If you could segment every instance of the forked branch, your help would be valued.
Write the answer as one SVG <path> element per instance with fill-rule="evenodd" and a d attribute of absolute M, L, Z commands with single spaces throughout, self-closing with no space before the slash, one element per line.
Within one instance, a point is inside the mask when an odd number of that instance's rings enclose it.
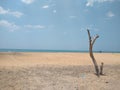
<path fill-rule="evenodd" d="M 91 40 L 90 31 L 87 29 L 89 40 L 89 50 L 90 56 L 93 62 L 95 68 L 96 74 L 98 77 L 100 75 L 99 70 L 99 68 L 95 59 L 93 53 L 92 49 L 93 45 L 98 37 L 100 37 L 98 35 L 94 36 L 96 37 L 92 39 Z"/>
<path fill-rule="evenodd" d="M 99 38 L 99 35 L 96 35 L 93 39 L 91 43 L 92 43 L 92 47 L 93 46 L 97 38 Z"/>

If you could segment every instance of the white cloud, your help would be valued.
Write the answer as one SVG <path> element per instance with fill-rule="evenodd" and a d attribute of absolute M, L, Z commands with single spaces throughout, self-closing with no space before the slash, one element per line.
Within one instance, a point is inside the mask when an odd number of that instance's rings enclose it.
<path fill-rule="evenodd" d="M 107 1 L 111 2 L 115 0 L 93 0 L 99 3 L 107 2 Z"/>
<path fill-rule="evenodd" d="M 87 0 L 86 6 L 89 7 L 87 6 L 91 6 L 91 8 L 94 4 L 95 3 L 99 3 L 108 2 L 112 2 L 116 0 Z"/>
<path fill-rule="evenodd" d="M 73 19 L 77 17 L 75 16 L 71 15 L 73 16 L 69 16 L 69 18 Z"/>
<path fill-rule="evenodd" d="M 112 12 L 110 11 L 106 13 L 108 14 L 107 15 L 109 18 L 114 16 L 116 15 Z"/>
<path fill-rule="evenodd" d="M 21 26 L 21 27 L 12 22 L 8 22 L 7 20 L 0 20 L 0 27 L 2 27 L 12 32 L 16 30 L 18 30 L 22 28 L 24 30 L 38 29 L 40 30 L 46 28 L 45 26 L 39 25 L 27 25 Z"/>
<path fill-rule="evenodd" d="M 26 25 L 23 27 L 31 29 L 44 29 L 45 27 L 46 26 L 38 25 Z"/>
<path fill-rule="evenodd" d="M 5 14 L 9 13 L 9 10 L 7 10 L 3 9 L 0 5 L 0 14 Z"/>
<path fill-rule="evenodd" d="M 86 6 L 93 6 L 94 0 L 88 0 L 86 4 Z"/>
<path fill-rule="evenodd" d="M 12 12 L 8 13 L 18 18 L 20 18 L 23 14 L 23 13 L 16 11 L 14 12 Z"/>
<path fill-rule="evenodd" d="M 2 7 L 0 5 L 0 14 L 8 14 L 16 17 L 19 18 L 23 15 L 23 13 L 16 11 L 12 11 L 8 9 L 6 10 Z"/>
<path fill-rule="evenodd" d="M 58 11 L 54 10 L 53 9 L 53 13 L 56 13 Z"/>
<path fill-rule="evenodd" d="M 46 9 L 49 8 L 49 5 L 44 5 L 42 8 Z"/>
<path fill-rule="evenodd" d="M 0 25 L 1 27 L 5 27 L 6 28 L 10 30 L 8 31 L 14 31 L 18 29 L 19 29 L 19 25 L 18 27 L 16 24 L 9 22 L 6 20 L 0 20 Z"/>
<path fill-rule="evenodd" d="M 21 0 L 22 2 L 26 4 L 30 4 L 34 2 L 36 0 Z"/>

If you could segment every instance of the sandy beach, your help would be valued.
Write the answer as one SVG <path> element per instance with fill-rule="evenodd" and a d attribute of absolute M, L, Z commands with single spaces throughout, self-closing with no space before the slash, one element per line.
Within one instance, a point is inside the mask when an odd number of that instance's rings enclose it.
<path fill-rule="evenodd" d="M 0 53 L 0 66 L 20 66 L 24 65 L 26 66 L 37 65 L 41 65 L 45 64 L 50 65 L 60 65 L 64 66 L 69 65 L 91 65 L 93 64 L 91 59 L 89 55 L 89 53 L 28 53 L 12 52 L 14 53 L 8 52 L 10 53 Z M 103 62 L 107 65 L 113 65 L 120 64 L 120 54 L 118 53 L 95 53 L 94 55 L 99 65 L 102 61 Z"/>
<path fill-rule="evenodd" d="M 17 52 L 11 53 L 13 52 L 10 52 L 6 53 L 0 53 L 0 90 L 119 90 L 120 88 L 120 54 L 118 53 L 96 53 L 94 54 L 99 66 L 101 62 L 104 62 L 105 66 L 104 67 L 104 75 L 99 78 L 94 74 L 94 69 L 92 61 L 90 57 L 89 58 L 89 53 L 27 53 Z"/>

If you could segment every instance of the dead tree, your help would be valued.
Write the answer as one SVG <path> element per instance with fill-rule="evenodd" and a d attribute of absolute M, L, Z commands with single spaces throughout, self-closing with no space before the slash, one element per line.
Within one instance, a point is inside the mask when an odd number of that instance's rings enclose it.
<path fill-rule="evenodd" d="M 103 72 L 103 67 L 104 63 L 102 61 L 100 68 L 100 75 L 104 75 Z"/>
<path fill-rule="evenodd" d="M 90 33 L 91 32 L 87 29 L 89 40 L 89 53 L 94 65 L 96 73 L 97 76 L 101 75 L 100 74 L 98 65 L 94 57 L 92 49 L 93 49 L 93 46 L 97 38 L 99 38 L 99 35 L 97 35 L 93 38 L 91 38 Z"/>

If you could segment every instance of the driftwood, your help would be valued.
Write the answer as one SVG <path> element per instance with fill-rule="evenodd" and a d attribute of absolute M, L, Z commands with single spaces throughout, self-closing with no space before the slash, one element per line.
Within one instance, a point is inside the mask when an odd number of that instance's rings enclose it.
<path fill-rule="evenodd" d="M 100 68 L 100 75 L 104 75 L 103 72 L 103 67 L 104 63 L 102 61 Z"/>
<path fill-rule="evenodd" d="M 99 38 L 99 35 L 97 35 L 92 39 L 90 35 L 90 31 L 87 29 L 89 40 L 89 50 L 90 56 L 93 62 L 95 68 L 96 74 L 99 78 L 100 73 L 99 72 L 99 68 L 97 63 L 94 57 L 92 49 L 93 49 L 93 46 L 97 38 Z M 102 67 L 101 69 L 101 74 L 102 72 Z"/>

